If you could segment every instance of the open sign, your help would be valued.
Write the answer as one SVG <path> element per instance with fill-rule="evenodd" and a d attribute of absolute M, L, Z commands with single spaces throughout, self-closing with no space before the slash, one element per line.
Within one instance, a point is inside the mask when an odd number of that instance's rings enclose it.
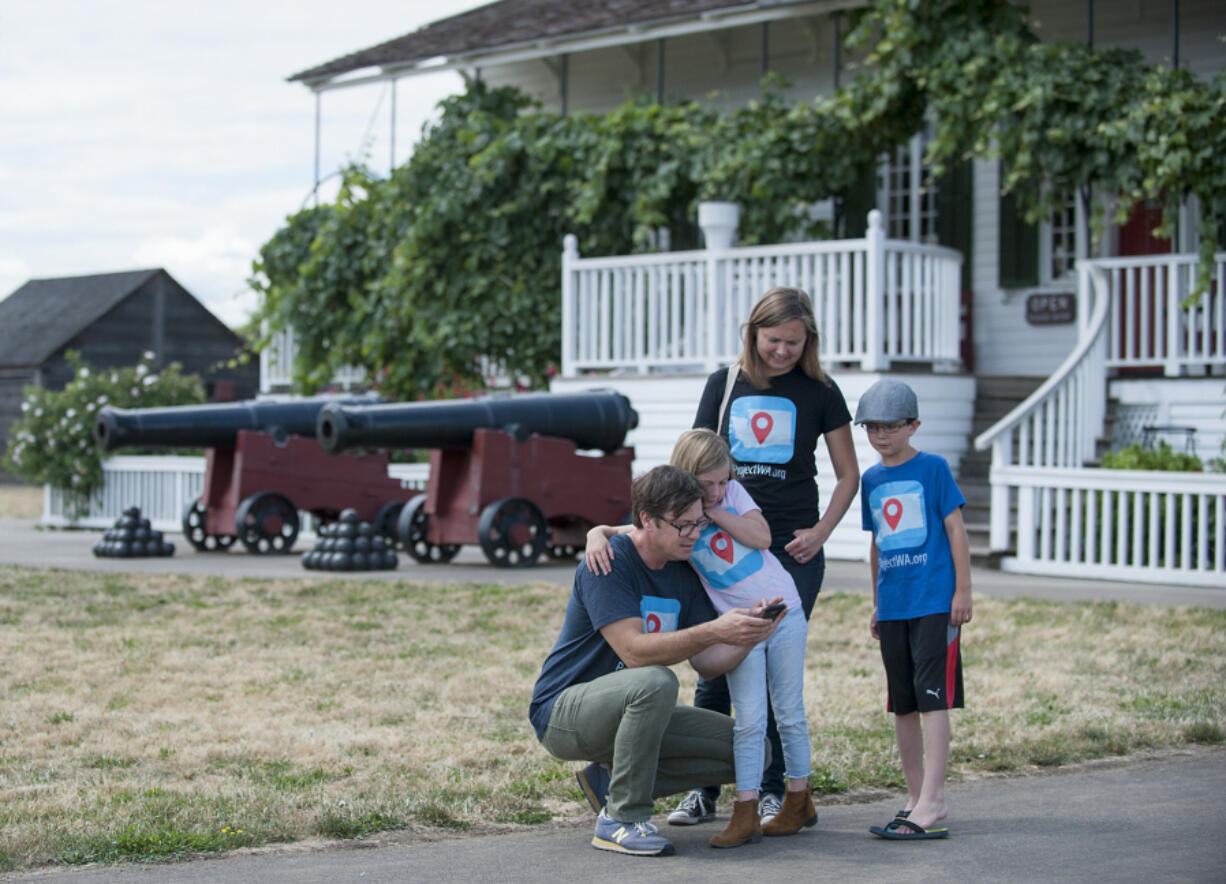
<path fill-rule="evenodd" d="M 1059 293 L 1055 294 L 1033 294 L 1027 297 L 1025 305 L 1025 318 L 1028 324 L 1037 326 L 1073 323 L 1076 316 L 1076 305 L 1075 296 L 1071 293 Z"/>

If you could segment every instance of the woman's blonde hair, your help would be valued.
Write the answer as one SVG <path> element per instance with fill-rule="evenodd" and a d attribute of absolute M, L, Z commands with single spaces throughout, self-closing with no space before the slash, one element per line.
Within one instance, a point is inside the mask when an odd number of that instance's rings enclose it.
<path fill-rule="evenodd" d="M 760 329 L 776 327 L 794 320 L 801 320 L 806 330 L 805 344 L 798 364 L 808 377 L 827 383 L 827 378 L 820 364 L 818 352 L 819 337 L 811 301 L 808 295 L 800 289 L 780 286 L 768 290 L 754 306 L 743 328 L 743 347 L 739 365 L 755 388 L 764 390 L 770 385 L 767 367 L 758 353 L 757 338 Z"/>
<path fill-rule="evenodd" d="M 691 429 L 681 434 L 674 447 L 670 460 L 670 464 L 696 476 L 719 469 L 727 469 L 730 474 L 733 463 L 727 442 L 716 433 L 708 429 Z"/>

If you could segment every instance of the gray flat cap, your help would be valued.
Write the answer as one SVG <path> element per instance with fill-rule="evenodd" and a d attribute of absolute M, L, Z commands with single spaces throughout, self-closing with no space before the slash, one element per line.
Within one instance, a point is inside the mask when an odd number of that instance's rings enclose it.
<path fill-rule="evenodd" d="M 917 399 L 912 389 L 905 383 L 893 379 L 885 378 L 876 382 L 861 396 L 857 405 L 854 423 L 861 424 L 866 422 L 881 423 L 891 423 L 906 419 L 918 419 Z"/>

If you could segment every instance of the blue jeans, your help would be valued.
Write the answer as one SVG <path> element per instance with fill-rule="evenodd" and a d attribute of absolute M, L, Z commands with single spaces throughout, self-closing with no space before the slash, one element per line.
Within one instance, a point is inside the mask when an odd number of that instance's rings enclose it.
<path fill-rule="evenodd" d="M 756 646 L 739 665 L 726 676 L 735 712 L 734 743 L 737 790 L 759 790 L 763 777 L 768 698 L 775 712 L 784 757 L 785 773 L 788 778 L 805 778 L 809 777 L 811 749 L 803 699 L 804 661 L 808 624 L 801 610 L 788 611 L 770 639 Z"/>
<path fill-rule="evenodd" d="M 810 618 L 823 582 L 825 566 L 824 549 L 820 551 L 810 562 L 798 563 L 782 549 L 772 550 L 784 568 L 793 578 L 801 600 L 806 621 Z M 785 790 L 783 749 L 772 708 L 768 701 L 767 737 L 771 750 L 771 762 L 764 774 L 762 782 L 762 791 L 782 795 Z M 732 712 L 726 677 L 721 676 L 711 680 L 699 679 L 695 694 L 694 706 L 726 714 Z M 717 800 L 720 790 L 719 785 L 710 785 L 703 788 L 704 794 L 712 801 Z"/>

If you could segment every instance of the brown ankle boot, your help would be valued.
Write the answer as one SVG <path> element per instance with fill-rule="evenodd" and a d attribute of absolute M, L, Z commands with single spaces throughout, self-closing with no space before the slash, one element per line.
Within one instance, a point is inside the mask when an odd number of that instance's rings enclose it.
<path fill-rule="evenodd" d="M 791 835 L 797 832 L 803 827 L 811 827 L 816 825 L 818 817 L 811 798 L 810 786 L 801 791 L 787 791 L 780 812 L 768 822 L 761 827 L 763 834 L 771 836 Z"/>
<path fill-rule="evenodd" d="M 758 843 L 762 837 L 762 828 L 758 814 L 758 801 L 754 799 L 743 801 L 734 801 L 732 816 L 725 830 L 710 839 L 710 846 L 718 848 L 733 848 L 748 843 Z"/>

